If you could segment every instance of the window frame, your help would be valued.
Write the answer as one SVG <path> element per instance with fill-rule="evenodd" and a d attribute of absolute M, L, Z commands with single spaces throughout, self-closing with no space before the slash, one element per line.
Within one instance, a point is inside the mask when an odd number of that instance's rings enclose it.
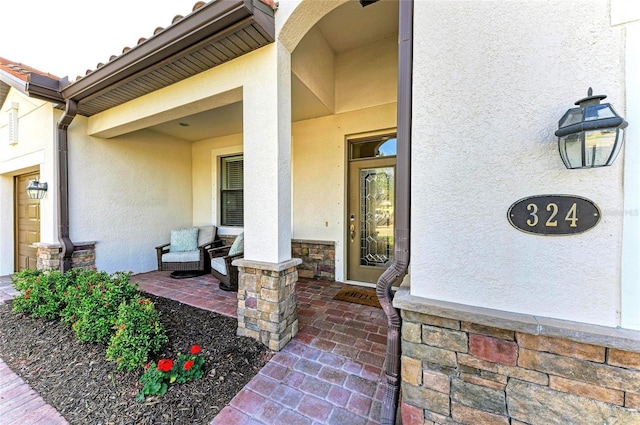
<path fill-rule="evenodd" d="M 219 207 L 220 213 L 219 218 L 220 226 L 231 227 L 244 227 L 244 201 L 243 197 L 244 193 L 244 157 L 243 153 L 220 156 L 219 159 L 219 183 Z M 227 198 L 226 194 L 236 194 L 241 193 L 241 200 L 242 204 L 240 214 L 240 221 L 233 220 L 229 221 L 228 211 L 225 207 L 225 203 L 228 198 Z M 227 173 L 228 169 L 226 165 L 233 162 L 241 162 L 242 171 L 241 180 L 242 187 L 235 187 L 229 188 L 228 183 L 229 177 Z"/>

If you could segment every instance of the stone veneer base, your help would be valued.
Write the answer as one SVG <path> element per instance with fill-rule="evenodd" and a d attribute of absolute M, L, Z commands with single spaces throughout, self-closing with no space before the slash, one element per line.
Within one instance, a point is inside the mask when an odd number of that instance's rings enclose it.
<path fill-rule="evenodd" d="M 60 244 L 56 243 L 46 243 L 40 242 L 32 245 L 37 248 L 37 269 L 42 270 L 60 270 L 60 255 L 62 248 Z M 72 254 L 72 268 L 91 268 L 95 267 L 95 241 L 81 242 L 74 243 L 74 251 Z"/>
<path fill-rule="evenodd" d="M 308 278 L 335 281 L 335 242 L 331 241 L 307 240 L 291 240 L 293 257 L 302 259 L 302 264 L 298 267 L 299 277 Z"/>
<path fill-rule="evenodd" d="M 310 240 L 292 239 L 291 241 L 292 257 L 301 259 L 302 261 L 298 268 L 299 277 L 333 281 L 335 280 L 335 241 Z M 222 239 L 225 245 L 230 245 L 235 241 L 236 235 L 218 235 Z"/>
<path fill-rule="evenodd" d="M 298 332 L 297 304 L 297 296 L 295 288 L 298 277 L 297 265 L 301 264 L 301 259 L 293 259 L 277 264 L 258 262 L 244 259 L 234 260 L 234 265 L 238 266 L 239 274 L 238 303 L 238 324 L 237 335 L 246 336 L 256 339 L 275 351 L 281 350 Z"/>
<path fill-rule="evenodd" d="M 400 309 L 403 317 L 401 370 L 402 386 L 401 410 L 403 425 L 463 424 L 472 425 L 531 425 L 602 424 L 609 423 L 640 424 L 640 332 L 585 324 L 475 307 L 411 296 L 404 284 L 394 297 L 394 306 Z"/>

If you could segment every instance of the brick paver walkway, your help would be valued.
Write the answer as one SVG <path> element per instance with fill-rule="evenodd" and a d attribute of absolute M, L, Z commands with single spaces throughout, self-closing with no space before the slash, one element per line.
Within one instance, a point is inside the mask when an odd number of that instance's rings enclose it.
<path fill-rule="evenodd" d="M 299 328 L 299 334 L 263 368 L 235 398 L 216 417 L 210 425 L 370 425 L 379 424 L 380 406 L 383 393 L 382 381 L 386 339 L 386 319 L 382 309 L 333 300 L 333 296 L 346 284 L 301 278 L 297 284 Z M 187 279 L 171 279 L 168 272 L 150 272 L 133 276 L 133 280 L 139 282 L 142 289 L 148 292 L 232 317 L 237 317 L 236 293 L 220 291 L 216 280 L 210 275 Z M 21 411 L 25 415 L 41 415 L 38 423 L 29 416 L 19 416 L 19 410 L 13 409 L 19 417 L 14 423 L 61 424 L 66 423 L 54 409 L 48 409 L 42 400 L 42 405 L 32 401 L 29 411 Z M 39 398 L 27 385 L 15 382 L 14 391 L 5 393 L 13 400 L 26 400 L 26 393 Z M 0 362 L 0 423 L 5 420 L 2 405 L 3 372 L 18 379 L 4 364 Z M 4 286 L 0 277 L 0 302 L 13 296 L 12 288 Z"/>
<path fill-rule="evenodd" d="M 15 373 L 0 359 L 0 425 L 25 425 L 29 424 L 48 425 L 62 425 L 68 423 L 54 408 L 47 404 L 36 392 L 31 389 L 27 383 Z M 12 287 L 9 276 L 0 276 L 0 303 L 10 300 L 19 292 Z"/>

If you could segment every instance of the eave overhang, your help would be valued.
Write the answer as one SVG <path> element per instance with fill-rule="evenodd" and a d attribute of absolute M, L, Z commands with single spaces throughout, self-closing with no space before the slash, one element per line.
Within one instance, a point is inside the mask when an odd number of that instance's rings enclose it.
<path fill-rule="evenodd" d="M 29 96 L 54 103 L 64 103 L 64 98 L 62 97 L 61 90 L 68 82 L 66 77 L 61 80 L 54 79 L 49 77 L 33 73 L 31 73 L 28 78 L 28 82 L 26 84 L 26 91 L 28 92 Z"/>
<path fill-rule="evenodd" d="M 26 82 L 16 77 L 11 74 L 0 69 L 0 106 L 4 103 L 6 99 L 11 88 L 13 88 L 26 95 Z"/>
<path fill-rule="evenodd" d="M 165 29 L 158 29 L 154 35 L 130 49 L 125 49 L 124 53 L 72 83 L 61 81 L 57 90 L 54 83 L 33 79 L 29 83 L 27 89 L 30 95 L 58 103 L 71 99 L 78 103 L 78 115 L 91 116 L 180 81 L 234 59 L 273 42 L 275 37 L 274 10 L 260 0 L 214 0 L 196 9 L 184 18 L 174 20 L 173 24 Z"/>

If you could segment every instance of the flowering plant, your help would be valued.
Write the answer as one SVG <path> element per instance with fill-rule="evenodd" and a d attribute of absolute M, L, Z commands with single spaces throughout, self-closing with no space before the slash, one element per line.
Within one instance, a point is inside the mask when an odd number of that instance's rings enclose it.
<path fill-rule="evenodd" d="M 137 401 L 143 401 L 147 395 L 164 395 L 167 391 L 170 385 L 176 383 L 183 383 L 192 379 L 200 379 L 203 375 L 203 370 L 204 358 L 199 355 L 201 348 L 197 345 L 193 345 L 190 349 L 189 354 L 184 354 L 178 353 L 176 361 L 165 358 L 159 360 L 156 366 L 155 362 L 150 363 L 145 366 L 145 371 L 139 381 L 143 386 L 136 398 Z"/>

